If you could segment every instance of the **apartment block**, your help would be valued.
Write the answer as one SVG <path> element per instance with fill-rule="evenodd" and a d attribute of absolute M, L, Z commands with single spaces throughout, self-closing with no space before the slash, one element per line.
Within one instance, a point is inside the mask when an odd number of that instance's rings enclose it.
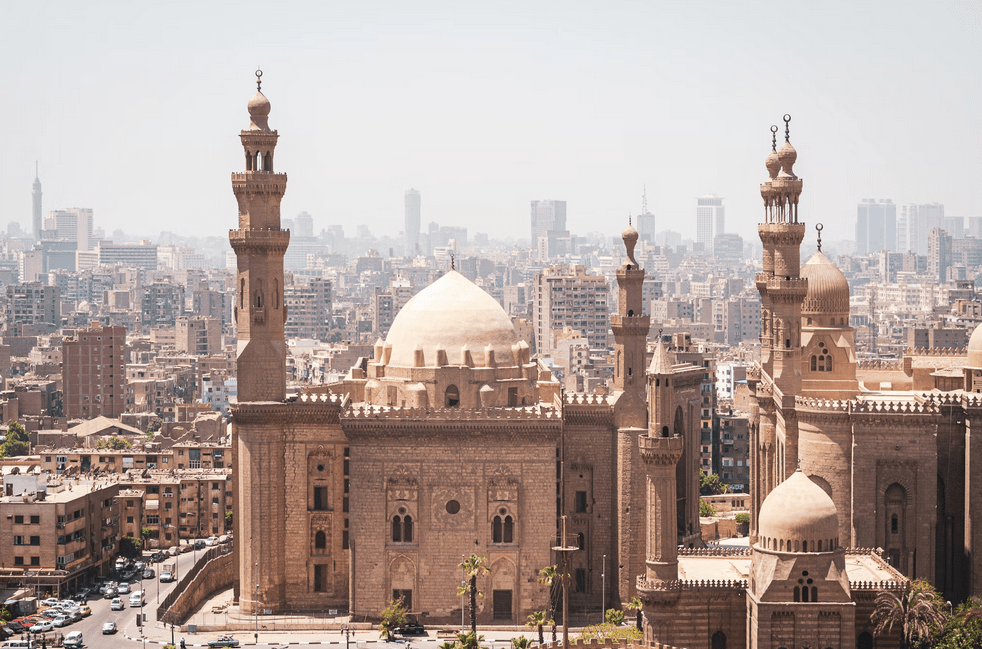
<path fill-rule="evenodd" d="M 207 356 L 219 353 L 222 348 L 222 331 L 221 322 L 218 318 L 195 315 L 195 316 L 181 316 L 176 319 L 175 332 L 175 345 L 178 352 L 184 352 L 199 356 Z"/>
<path fill-rule="evenodd" d="M 125 369 L 126 328 L 121 326 L 101 326 L 94 322 L 92 327 L 79 330 L 74 337 L 63 341 L 64 407 L 65 415 L 70 418 L 90 419 L 102 415 L 113 417 L 121 415 L 126 410 Z"/>
<path fill-rule="evenodd" d="M 565 326 L 579 330 L 588 341 L 591 349 L 606 349 L 608 345 L 609 320 L 607 280 L 602 276 L 589 274 L 583 265 L 552 265 L 534 277 L 533 325 L 535 329 L 536 351 L 543 356 L 552 354 L 553 332 L 562 332 Z"/>

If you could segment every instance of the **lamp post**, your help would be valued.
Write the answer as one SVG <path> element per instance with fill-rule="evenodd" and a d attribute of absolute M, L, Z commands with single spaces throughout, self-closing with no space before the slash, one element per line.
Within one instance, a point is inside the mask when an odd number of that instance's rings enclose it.
<path fill-rule="evenodd" d="M 350 637 L 352 630 L 349 626 L 345 625 L 342 629 L 343 634 L 345 635 L 346 643 L 346 649 L 349 649 L 350 645 Z"/>
<path fill-rule="evenodd" d="M 602 598 L 601 623 L 605 622 L 605 576 L 606 556 L 604 553 L 603 557 L 602 570 Z"/>
<path fill-rule="evenodd" d="M 258 624 L 259 602 L 259 566 L 258 562 L 255 563 L 257 579 L 256 586 L 254 603 L 255 613 L 255 624 L 254 639 L 256 644 L 258 645 Z"/>
<path fill-rule="evenodd" d="M 466 574 L 464 566 L 466 559 L 466 555 L 462 553 L 462 562 L 461 560 L 462 573 L 461 606 L 461 631 L 462 633 L 466 632 L 464 612 L 465 608 L 464 597 L 464 589 L 466 586 Z"/>

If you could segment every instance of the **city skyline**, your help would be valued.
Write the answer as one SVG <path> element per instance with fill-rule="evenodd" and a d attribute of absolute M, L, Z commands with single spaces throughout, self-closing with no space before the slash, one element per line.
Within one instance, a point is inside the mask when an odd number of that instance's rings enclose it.
<path fill-rule="evenodd" d="M 24 25 L 0 49 L 21 64 L 6 74 L 8 123 L 17 125 L 0 160 L 0 226 L 14 220 L 31 232 L 31 187 L 39 160 L 45 212 L 77 206 L 91 207 L 105 232 L 171 229 L 199 236 L 219 235 L 235 224 L 235 199 L 220 182 L 241 165 L 236 149 L 242 102 L 257 64 L 265 70 L 264 89 L 272 104 L 271 125 L 283 135 L 278 165 L 292 176 L 283 215 L 312 214 L 316 232 L 333 224 L 369 224 L 373 233 L 397 236 L 403 227 L 405 190 L 415 186 L 426 198 L 420 222 L 463 227 L 499 238 L 526 231 L 529 200 L 566 200 L 570 231 L 615 234 L 640 210 L 643 186 L 659 226 L 695 238 L 694 198 L 711 192 L 727 198 L 727 229 L 751 240 L 763 208 L 756 187 L 770 143 L 768 127 L 792 113 L 791 139 L 803 157 L 800 170 L 811 205 L 801 216 L 808 223 L 824 222 L 827 241 L 854 238 L 856 202 L 869 195 L 890 198 L 897 204 L 942 202 L 950 216 L 982 216 L 982 122 L 973 109 L 982 90 L 965 82 L 978 67 L 981 9 L 968 1 L 915 9 L 878 3 L 849 8 L 850 23 L 840 26 L 841 12 L 780 5 L 651 7 L 619 1 L 599 11 L 578 4 L 465 10 L 435 2 L 417 7 L 287 4 L 252 37 L 249 8 L 231 15 L 213 3 L 121 8 L 107 2 L 78 7 L 64 4 L 4 8 L 10 24 Z M 898 36 L 917 31 L 918 47 L 906 47 Z M 790 47 L 777 44 L 793 33 Z"/>

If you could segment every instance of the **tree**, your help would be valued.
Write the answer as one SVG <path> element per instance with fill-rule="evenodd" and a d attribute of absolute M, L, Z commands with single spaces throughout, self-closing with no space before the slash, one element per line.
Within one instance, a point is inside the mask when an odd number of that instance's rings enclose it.
<path fill-rule="evenodd" d="M 460 567 L 464 568 L 466 578 L 466 582 L 458 588 L 458 596 L 469 592 L 470 598 L 470 617 L 471 631 L 476 637 L 476 617 L 477 597 L 483 597 L 485 594 L 477 589 L 477 578 L 491 573 L 486 566 L 487 558 L 472 554 L 470 557 L 461 562 Z"/>
<path fill-rule="evenodd" d="M 716 515 L 718 510 L 708 502 L 704 500 L 700 499 L 699 504 L 699 513 L 700 517 L 711 517 Z"/>
<path fill-rule="evenodd" d="M 974 596 L 967 601 L 960 605 L 954 614 L 946 619 L 943 628 L 939 629 L 932 645 L 933 649 L 982 649 L 982 598 Z"/>
<path fill-rule="evenodd" d="M 458 639 L 456 644 L 458 649 L 480 649 L 480 642 L 484 641 L 484 636 L 476 633 L 473 629 L 472 631 L 465 633 L 459 633 L 457 636 Z"/>
<path fill-rule="evenodd" d="M 643 614 L 642 612 L 643 604 L 638 596 L 633 596 L 631 600 L 627 603 L 626 608 L 629 610 L 634 610 L 636 613 L 636 626 L 639 631 L 643 631 Z"/>
<path fill-rule="evenodd" d="M 524 636 L 520 636 L 511 639 L 512 649 L 528 649 L 531 647 L 532 643 L 530 639 Z"/>
<path fill-rule="evenodd" d="M 609 608 L 605 613 L 605 620 L 606 622 L 615 626 L 619 626 L 624 624 L 626 618 L 624 612 L 614 608 Z"/>
<path fill-rule="evenodd" d="M 225 530 L 230 530 L 233 526 L 233 511 L 225 511 L 224 518 Z"/>
<path fill-rule="evenodd" d="M 539 644 L 544 644 L 543 626 L 546 621 L 546 611 L 535 611 L 529 615 L 528 614 L 526 626 L 537 629 L 538 637 Z"/>
<path fill-rule="evenodd" d="M 132 445 L 130 442 L 123 438 L 113 436 L 105 440 L 100 440 L 97 444 L 97 449 L 118 450 L 130 449 Z"/>
<path fill-rule="evenodd" d="M 0 604 L 0 623 L 5 624 L 10 621 L 13 617 L 11 612 L 7 606 L 3 604 Z"/>
<path fill-rule="evenodd" d="M 558 597 L 558 592 L 557 588 L 561 575 L 558 570 L 556 565 L 551 565 L 539 570 L 542 577 L 539 578 L 539 583 L 545 584 L 550 587 L 550 608 L 549 615 L 552 628 L 552 639 L 553 643 L 557 642 L 556 610 Z"/>
<path fill-rule="evenodd" d="M 643 634 L 634 626 L 617 626 L 607 622 L 601 624 L 584 627 L 578 639 L 580 643 L 587 643 L 594 639 L 596 639 L 602 643 L 607 640 L 616 641 L 625 640 L 632 644 L 642 640 Z"/>
<path fill-rule="evenodd" d="M 700 469 L 700 495 L 716 495 L 726 493 L 730 487 L 721 481 L 720 475 L 712 474 L 708 475 Z"/>
<path fill-rule="evenodd" d="M 738 524 L 750 524 L 750 514 L 747 512 L 740 512 L 735 515 L 735 522 Z"/>
<path fill-rule="evenodd" d="M 120 553 L 127 557 L 135 557 L 140 555 L 142 544 L 141 540 L 135 537 L 129 536 L 123 536 L 120 540 Z"/>
<path fill-rule="evenodd" d="M 29 435 L 22 425 L 12 420 L 8 424 L 6 439 L 0 447 L 0 456 L 7 457 L 14 457 L 28 455 L 30 454 L 30 448 Z"/>
<path fill-rule="evenodd" d="M 398 599 L 392 599 L 382 612 L 379 627 L 380 637 L 391 639 L 392 630 L 406 623 L 407 620 L 403 597 Z"/>
<path fill-rule="evenodd" d="M 891 633 L 896 625 L 900 635 L 900 649 L 914 649 L 921 640 L 926 640 L 931 635 L 932 627 L 940 628 L 944 623 L 947 615 L 942 611 L 943 602 L 935 589 L 922 580 L 915 580 L 908 583 L 902 592 L 882 591 L 876 596 L 874 612 L 870 618 L 874 628 L 874 635 L 878 636 Z"/>

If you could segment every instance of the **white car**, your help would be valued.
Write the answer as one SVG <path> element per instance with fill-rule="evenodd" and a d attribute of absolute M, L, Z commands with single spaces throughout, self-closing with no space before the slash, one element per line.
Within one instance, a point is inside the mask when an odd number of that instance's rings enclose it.
<path fill-rule="evenodd" d="M 66 626 L 72 622 L 72 619 L 66 615 L 62 614 L 56 616 L 52 621 L 53 627 L 62 627 Z"/>
<path fill-rule="evenodd" d="M 40 620 L 29 629 L 31 633 L 41 633 L 51 631 L 53 630 L 53 624 L 51 620 L 45 619 Z"/>
<path fill-rule="evenodd" d="M 108 621 L 103 624 L 102 629 L 102 634 L 115 634 L 117 631 L 117 624 L 113 621 Z"/>
<path fill-rule="evenodd" d="M 159 581 L 164 583 L 173 581 L 173 574 L 169 571 L 160 572 Z"/>
<path fill-rule="evenodd" d="M 117 588 L 117 594 L 126 594 L 130 592 L 130 584 L 125 582 L 119 584 Z"/>
<path fill-rule="evenodd" d="M 215 545 L 218 541 L 218 537 L 213 536 L 206 538 L 205 543 L 207 546 L 211 546 Z"/>
<path fill-rule="evenodd" d="M 60 603 L 59 599 L 54 597 L 50 597 L 42 601 L 43 604 L 47 606 L 54 606 Z"/>
<path fill-rule="evenodd" d="M 112 611 L 124 610 L 125 606 L 121 598 L 116 598 L 112 599 L 110 607 Z"/>

